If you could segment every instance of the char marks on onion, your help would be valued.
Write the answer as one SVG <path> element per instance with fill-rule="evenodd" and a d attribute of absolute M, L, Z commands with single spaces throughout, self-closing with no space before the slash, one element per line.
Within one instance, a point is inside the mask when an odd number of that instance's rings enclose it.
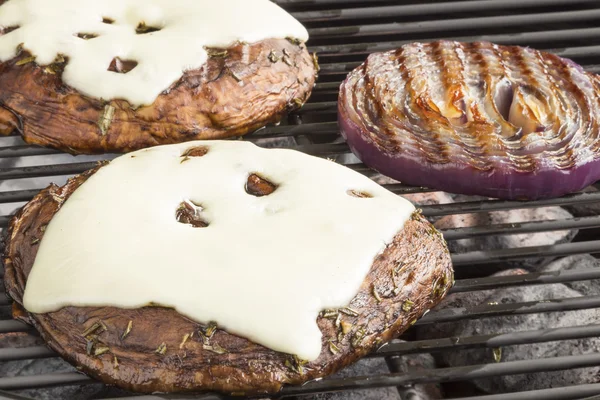
<path fill-rule="evenodd" d="M 598 133 L 600 79 L 571 61 L 552 54 L 518 46 L 501 46 L 486 42 L 467 43 L 440 41 L 431 43 L 412 43 L 393 51 L 371 54 L 366 62 L 350 73 L 340 88 L 339 111 L 340 128 L 350 147 L 363 162 L 384 174 L 405 183 L 459 193 L 514 199 L 531 199 L 558 196 L 579 190 L 600 178 L 600 163 Z"/>

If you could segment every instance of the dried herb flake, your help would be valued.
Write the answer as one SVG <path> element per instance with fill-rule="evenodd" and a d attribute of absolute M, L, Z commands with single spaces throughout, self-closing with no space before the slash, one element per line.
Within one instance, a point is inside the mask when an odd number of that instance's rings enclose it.
<path fill-rule="evenodd" d="M 354 325 L 349 322 L 345 321 L 341 321 L 341 328 L 342 332 L 344 335 L 347 334 L 352 328 L 353 326 Z"/>
<path fill-rule="evenodd" d="M 93 334 L 99 334 L 107 330 L 107 328 L 102 321 L 97 321 L 88 328 L 82 334 L 83 337 L 87 337 Z"/>
<path fill-rule="evenodd" d="M 165 342 L 162 342 L 155 351 L 156 354 L 164 355 L 165 354 L 167 350 L 167 346 Z"/>
<path fill-rule="evenodd" d="M 32 62 L 35 61 L 36 57 L 34 56 L 31 56 L 24 58 L 16 62 L 15 65 L 18 66 L 24 65 Z"/>
<path fill-rule="evenodd" d="M 274 63 L 278 62 L 281 58 L 281 56 L 277 54 L 278 53 L 274 50 L 271 50 L 269 54 L 268 55 L 268 59 L 273 63 Z"/>
<path fill-rule="evenodd" d="M 189 338 L 190 336 L 190 334 L 188 333 L 186 334 L 185 334 L 181 343 L 180 344 L 179 348 L 182 349 L 185 344 Z"/>
<path fill-rule="evenodd" d="M 356 317 L 359 316 L 359 313 L 355 310 L 349 307 L 343 307 L 345 308 L 341 308 L 339 311 L 347 315 Z"/>
<path fill-rule="evenodd" d="M 99 118 L 98 122 L 98 126 L 103 136 L 107 133 L 109 129 L 111 124 L 116 110 L 114 106 L 107 104 Z"/>
<path fill-rule="evenodd" d="M 415 303 L 412 301 L 408 299 L 403 303 L 402 308 L 402 310 L 406 312 L 410 312 L 412 309 Z"/>
<path fill-rule="evenodd" d="M 376 286 L 373 284 L 372 288 L 372 292 L 375 299 L 376 299 L 377 303 L 381 303 L 382 299 L 380 295 L 377 290 Z"/>
<path fill-rule="evenodd" d="M 106 346 L 98 346 L 94 348 L 94 353 L 93 351 L 94 356 L 99 356 L 104 354 L 110 351 L 110 348 Z"/>
<path fill-rule="evenodd" d="M 204 344 L 203 345 L 203 349 L 210 351 L 217 354 L 224 354 L 228 353 L 228 351 L 222 347 L 217 344 L 208 345 Z"/>
<path fill-rule="evenodd" d="M 132 329 L 132 326 L 133 322 L 131 319 L 128 323 L 128 324 L 125 331 L 123 333 L 121 337 L 121 340 L 124 340 L 130 333 Z"/>
<path fill-rule="evenodd" d="M 502 354 L 502 349 L 500 348 L 493 348 L 493 356 L 496 363 L 497 363 L 501 362 Z"/>
<path fill-rule="evenodd" d="M 330 340 L 329 343 L 329 349 L 332 354 L 338 354 L 340 351 L 339 347 L 337 346 Z"/>

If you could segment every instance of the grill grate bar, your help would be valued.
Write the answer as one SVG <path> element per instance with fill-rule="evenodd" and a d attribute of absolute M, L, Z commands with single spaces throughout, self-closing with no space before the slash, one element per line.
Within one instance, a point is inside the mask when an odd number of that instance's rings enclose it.
<path fill-rule="evenodd" d="M 497 34 L 470 36 L 453 36 L 454 40 L 467 42 L 478 41 L 487 41 L 499 44 L 536 44 L 539 49 L 539 44 L 550 46 L 556 46 L 556 41 L 579 41 L 589 39 L 597 39 L 600 31 L 600 28 L 593 27 L 591 28 L 566 29 L 545 31 L 524 32 L 516 34 Z M 348 55 L 367 55 L 376 51 L 384 51 L 397 48 L 404 44 L 413 42 L 415 40 L 402 40 L 398 41 L 381 41 L 370 43 L 330 44 L 332 45 L 309 46 L 309 50 L 318 53 L 320 62 L 333 56 Z M 430 38 L 419 39 L 420 42 L 427 42 L 439 40 L 438 36 Z M 317 83 L 317 91 L 323 83 Z"/>
<path fill-rule="evenodd" d="M 478 291 L 509 287 L 526 286 L 544 284 L 553 284 L 587 280 L 600 279 L 600 268 L 589 268 L 586 269 L 549 271 L 538 273 L 530 273 L 521 275 L 509 276 L 496 276 L 481 278 L 457 280 L 450 292 L 455 293 Z"/>
<path fill-rule="evenodd" d="M 436 216 L 442 216 L 456 214 L 462 214 L 484 212 L 508 210 L 554 206 L 560 206 L 592 203 L 600 201 L 600 191 L 593 193 L 580 193 L 567 195 L 559 198 L 551 199 L 545 199 L 525 202 L 523 201 L 499 200 L 489 200 L 462 202 L 425 206 L 421 206 L 424 215 L 431 217 Z"/>
<path fill-rule="evenodd" d="M 391 356 L 422 353 L 453 351 L 476 348 L 497 348 L 517 345 L 558 341 L 571 340 L 592 337 L 600 335 L 600 323 L 595 325 L 579 326 L 551 329 L 546 329 L 485 335 L 481 335 L 465 337 L 454 337 L 417 341 L 395 341 L 383 346 L 376 352 L 368 357 Z"/>
<path fill-rule="evenodd" d="M 337 97 L 339 89 L 343 79 L 345 79 L 347 72 L 343 71 L 338 71 L 330 72 L 324 71 L 322 74 L 333 76 L 334 75 L 339 75 L 340 78 L 337 80 L 329 82 L 322 82 L 317 85 L 315 93 L 313 94 L 313 98 L 318 96 L 323 95 L 323 93 L 319 93 L 319 90 L 324 91 L 331 91 L 331 93 L 328 92 L 324 93 L 330 95 L 334 95 Z M 581 63 L 585 70 L 589 72 L 600 74 L 600 65 L 595 64 L 591 64 Z"/>
<path fill-rule="evenodd" d="M 29 201 L 42 190 L 41 188 L 39 189 L 20 190 L 12 191 L 8 191 L 0 192 L 0 204 L 5 203 L 20 202 Z"/>
<path fill-rule="evenodd" d="M 4 348 L 0 349 L 0 361 L 11 361 L 31 359 L 36 359 L 54 357 L 59 357 L 56 353 L 45 346 L 31 346 L 33 347 L 15 348 Z"/>
<path fill-rule="evenodd" d="M 566 229 L 582 229 L 600 227 L 600 216 L 591 216 L 593 217 L 573 218 L 558 220 L 534 221 L 528 222 L 500 224 L 442 230 L 444 237 L 447 241 L 485 236 L 515 234 L 532 233 L 561 230 Z"/>
<path fill-rule="evenodd" d="M 532 314 L 546 312 L 569 311 L 596 308 L 600 307 L 600 296 L 583 296 L 583 297 L 556 299 L 505 304 L 483 304 L 479 306 L 468 309 L 462 308 L 449 308 L 439 311 L 432 311 L 416 322 L 416 325 L 422 325 L 434 323 L 451 322 L 467 319 L 472 319 L 515 315 Z"/>
<path fill-rule="evenodd" d="M 570 386 L 557 388 L 545 389 L 523 392 L 518 392 L 495 395 L 490 395 L 474 396 L 466 398 L 453 398 L 447 400 L 537 400 L 541 399 L 548 400 L 600 400 L 597 398 L 592 399 L 590 398 L 582 399 L 582 397 L 600 393 L 600 384 L 584 384 L 582 385 Z"/>
<path fill-rule="evenodd" d="M 427 15 L 427 17 L 442 15 L 475 12 L 487 12 L 507 10 L 517 10 L 523 8 L 539 8 L 555 6 L 571 6 L 579 4 L 597 4 L 596 0 L 516 0 L 494 1 L 456 1 L 437 4 L 422 4 L 375 6 L 346 9 L 294 12 L 290 13 L 302 23 L 318 22 L 325 21 L 329 22 L 359 20 L 377 18 L 402 17 L 402 18 Z"/>
<path fill-rule="evenodd" d="M 30 331 L 34 328 L 24 323 L 16 320 L 0 320 L 0 334 L 4 333 L 21 332 L 25 332 Z"/>
<path fill-rule="evenodd" d="M 406 386 L 420 383 L 441 382 L 446 382 L 477 379 L 501 375 L 507 375 L 536 372 L 552 371 L 600 365 L 600 354 L 568 356 L 531 360 L 509 361 L 495 364 L 475 365 L 460 367 L 444 368 L 400 374 L 385 374 L 374 376 L 326 380 L 309 382 L 301 387 L 283 387 L 282 395 L 295 395 L 317 393 L 327 391 L 361 389 L 390 386 Z"/>
<path fill-rule="evenodd" d="M 587 253 L 592 254 L 600 253 L 600 239 L 595 241 L 563 243 L 552 245 L 524 247 L 505 249 L 495 249 L 454 254 L 452 257 L 452 261 L 455 267 L 478 264 L 483 264 L 536 257 L 545 257 L 562 256 Z"/>
<path fill-rule="evenodd" d="M 499 363 L 446 368 L 405 373 L 397 373 L 335 379 L 327 379 L 309 382 L 301 386 L 285 386 L 281 392 L 281 396 L 301 395 L 341 390 L 363 389 L 392 386 L 403 386 L 421 383 L 442 382 L 477 379 L 494 376 L 527 373 L 563 370 L 600 365 L 600 354 L 587 354 L 528 360 L 510 361 Z M 90 378 L 78 373 L 56 373 L 31 376 L 5 377 L 0 378 L 0 389 L 9 390 L 89 383 L 93 382 Z"/>
<path fill-rule="evenodd" d="M 391 23 L 336 27 L 318 28 L 309 29 L 309 33 L 313 42 L 325 39 L 353 38 L 366 36 L 429 33 L 434 33 L 439 37 L 446 33 L 461 30 L 478 30 L 494 28 L 506 28 L 524 26 L 531 28 L 534 24 L 542 26 L 561 23 L 580 24 L 584 22 L 594 21 L 600 18 L 600 9 L 595 9 L 585 10 L 509 15 L 473 18 L 462 18 L 442 20 L 433 20 L 413 22 Z"/>
<path fill-rule="evenodd" d="M 600 56 L 600 46 L 582 46 L 580 47 L 573 47 L 565 49 L 547 49 L 551 52 L 559 56 L 571 59 L 577 59 L 583 57 Z M 333 63 L 325 64 L 321 64 L 321 70 L 325 72 L 341 73 L 345 74 L 351 71 L 361 65 L 363 61 L 356 61 L 354 62 Z"/>

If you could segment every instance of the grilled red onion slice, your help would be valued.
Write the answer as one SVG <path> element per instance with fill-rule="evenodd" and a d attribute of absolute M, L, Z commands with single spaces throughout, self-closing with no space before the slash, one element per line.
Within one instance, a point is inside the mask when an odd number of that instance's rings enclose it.
<path fill-rule="evenodd" d="M 530 199 L 555 197 L 582 189 L 600 178 L 600 146 L 598 120 L 600 116 L 600 77 L 585 71 L 572 61 L 532 49 L 513 46 L 500 46 L 485 42 L 467 43 L 442 41 L 428 44 L 412 43 L 394 51 L 370 55 L 365 63 L 350 73 L 340 88 L 339 107 L 339 122 L 341 131 L 353 152 L 367 165 L 388 176 L 408 184 L 424 186 L 451 192 L 511 199 Z"/>

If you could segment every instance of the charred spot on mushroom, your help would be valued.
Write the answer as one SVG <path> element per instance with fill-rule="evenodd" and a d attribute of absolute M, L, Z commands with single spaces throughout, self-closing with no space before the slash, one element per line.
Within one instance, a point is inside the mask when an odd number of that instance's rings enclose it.
<path fill-rule="evenodd" d="M 203 209 L 201 205 L 194 203 L 188 200 L 180 203 L 175 213 L 175 217 L 178 222 L 184 224 L 190 225 L 195 228 L 206 228 L 210 224 L 202 218 L 201 213 Z"/>
<path fill-rule="evenodd" d="M 268 195 L 272 193 L 277 189 L 278 186 L 254 173 L 248 176 L 248 178 L 245 187 L 247 193 L 253 196 L 260 197 Z"/>

